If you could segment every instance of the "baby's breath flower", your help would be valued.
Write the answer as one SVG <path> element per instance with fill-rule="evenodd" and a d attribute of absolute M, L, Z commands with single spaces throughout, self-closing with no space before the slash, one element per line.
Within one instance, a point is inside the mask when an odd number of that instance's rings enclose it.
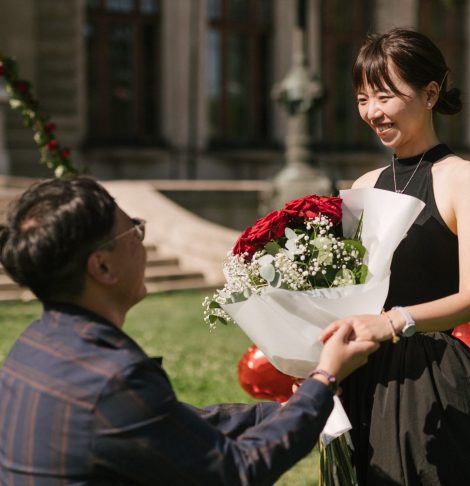
<path fill-rule="evenodd" d="M 230 316 L 223 310 L 222 305 L 248 298 L 251 294 L 261 294 L 271 285 L 296 291 L 325 287 L 335 287 L 356 284 L 354 270 L 364 264 L 357 249 L 346 246 L 342 240 L 336 236 L 334 226 L 328 217 L 320 214 L 314 218 L 304 220 L 300 225 L 289 229 L 286 233 L 288 243 L 284 247 L 285 237 L 275 240 L 280 247 L 275 254 L 270 254 L 263 248 L 250 257 L 248 253 L 233 255 L 230 251 L 226 258 L 223 270 L 227 283 L 211 297 L 206 297 L 203 302 L 203 317 L 212 330 L 219 320 L 230 322 Z M 265 280 L 260 273 L 260 267 L 264 267 L 262 272 L 270 281 Z"/>

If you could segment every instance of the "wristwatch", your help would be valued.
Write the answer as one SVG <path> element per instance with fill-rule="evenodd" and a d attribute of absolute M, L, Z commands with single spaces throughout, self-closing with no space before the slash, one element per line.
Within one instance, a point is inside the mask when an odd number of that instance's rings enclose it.
<path fill-rule="evenodd" d="M 416 324 L 410 313 L 405 307 L 396 306 L 391 309 L 393 310 L 397 310 L 402 316 L 405 320 L 405 324 L 401 331 L 401 335 L 408 338 L 414 335 L 416 331 Z"/>
<path fill-rule="evenodd" d="M 332 393 L 335 395 L 338 387 L 337 381 L 335 376 L 322 369 L 315 369 L 315 370 L 311 372 L 308 376 L 310 378 L 317 374 L 320 374 L 327 378 L 328 382 L 328 386 Z"/>

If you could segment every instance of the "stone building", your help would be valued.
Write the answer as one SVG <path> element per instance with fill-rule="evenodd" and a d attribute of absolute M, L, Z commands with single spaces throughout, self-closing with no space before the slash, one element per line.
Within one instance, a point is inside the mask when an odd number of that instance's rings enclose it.
<path fill-rule="evenodd" d="M 292 33 L 300 6 L 304 5 L 309 71 L 321 82 L 325 95 L 311 117 L 312 146 L 316 162 L 333 179 L 352 179 L 369 168 L 383 163 L 388 157 L 358 117 L 350 79 L 352 61 L 367 31 L 383 31 L 393 26 L 413 27 L 431 36 L 444 52 L 452 69 L 450 80 L 463 89 L 468 83 L 470 64 L 470 3 L 462 0 L 57 0 L 0 0 L 0 50 L 18 60 L 22 77 L 31 80 L 43 112 L 50 114 L 57 126 L 61 143 L 71 148 L 74 159 L 84 162 L 92 173 L 102 178 L 195 179 L 262 179 L 272 177 L 284 164 L 283 146 L 286 129 L 286 114 L 271 98 L 272 87 L 286 75 L 292 63 Z M 32 176 L 44 175 L 48 172 L 36 163 L 37 157 L 30 131 L 23 127 L 19 116 L 8 109 L 6 115 L 5 132 L 7 163 L 0 164 L 3 173 Z M 464 114 L 438 122 L 441 136 L 461 154 L 470 146 L 470 115 L 467 102 Z"/>

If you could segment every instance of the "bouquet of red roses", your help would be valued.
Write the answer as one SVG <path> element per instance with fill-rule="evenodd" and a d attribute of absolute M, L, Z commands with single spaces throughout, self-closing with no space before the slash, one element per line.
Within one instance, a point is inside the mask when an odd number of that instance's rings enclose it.
<path fill-rule="evenodd" d="M 219 322 L 235 321 L 277 369 L 288 375 L 303 378 L 316 366 L 323 345 L 318 338 L 323 329 L 334 320 L 354 314 L 379 314 L 382 308 L 388 291 L 391 259 L 396 248 L 425 204 L 412 196 L 376 189 L 354 189 L 340 192 L 340 197 L 307 196 L 289 202 L 280 210 L 269 213 L 243 232 L 228 255 L 223 268 L 227 283 L 211 297 L 204 300 L 205 319 L 212 328 Z M 335 399 L 335 406 L 322 433 L 322 441 L 333 453 L 338 441 L 330 442 L 349 430 L 351 425 L 338 399 Z M 350 464 L 346 459 L 341 470 L 351 481 Z M 339 461 L 335 460 L 332 470 L 337 472 Z M 338 458 L 334 452 L 331 457 Z"/>
<path fill-rule="evenodd" d="M 206 307 L 205 318 L 212 328 L 218 322 L 226 323 L 232 319 L 222 307 L 226 304 L 242 301 L 254 295 L 266 292 L 269 287 L 296 291 L 338 287 L 349 285 L 364 283 L 367 275 L 367 267 L 363 262 L 366 251 L 360 240 L 361 221 L 355 235 L 350 238 L 343 238 L 341 225 L 342 213 L 342 198 L 311 195 L 288 202 L 283 209 L 271 212 L 244 231 L 229 254 L 225 263 L 224 270 L 227 282 L 223 289 L 217 291 L 211 299 L 207 298 L 204 304 Z"/>
<path fill-rule="evenodd" d="M 237 241 L 232 251 L 235 254 L 246 255 L 250 260 L 255 252 L 271 241 L 284 236 L 285 229 L 291 225 L 296 226 L 303 221 L 312 220 L 320 215 L 328 217 L 333 225 L 338 225 L 341 221 L 342 212 L 341 203 L 341 198 L 337 197 L 329 197 L 313 195 L 309 195 L 291 201 L 286 204 L 283 209 L 272 211 L 262 218 L 256 221 L 254 225 L 246 228 Z"/>
<path fill-rule="evenodd" d="M 425 204 L 413 197 L 377 189 L 368 188 L 342 191 L 339 197 L 307 196 L 288 202 L 281 210 L 273 211 L 243 231 L 224 263 L 225 285 L 203 303 L 205 319 L 212 328 L 218 323 L 236 322 L 273 364 L 283 373 L 303 378 L 315 367 L 322 347 L 318 337 L 324 328 L 334 320 L 354 314 L 380 313 L 388 291 L 390 264 L 394 251 Z"/>

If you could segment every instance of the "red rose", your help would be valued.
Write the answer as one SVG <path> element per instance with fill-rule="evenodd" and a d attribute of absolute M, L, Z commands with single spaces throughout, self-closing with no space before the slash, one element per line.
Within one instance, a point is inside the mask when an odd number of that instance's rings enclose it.
<path fill-rule="evenodd" d="M 284 208 L 285 210 L 293 212 L 300 218 L 314 218 L 321 213 L 329 217 L 333 224 L 337 224 L 341 221 L 342 215 L 342 199 L 339 197 L 332 197 L 312 195 L 308 195 L 291 201 L 287 203 Z"/>
<path fill-rule="evenodd" d="M 52 122 L 48 122 L 45 126 L 45 131 L 48 133 L 53 132 L 56 128 L 56 124 Z"/>
<path fill-rule="evenodd" d="M 51 139 L 46 145 L 47 149 L 51 151 L 57 149 L 58 144 L 56 140 L 55 139 Z"/>
<path fill-rule="evenodd" d="M 241 254 L 247 252 L 250 259 L 256 251 L 262 249 L 266 243 L 283 235 L 286 227 L 291 220 L 291 216 L 290 212 L 282 210 L 277 210 L 269 213 L 265 216 L 256 221 L 254 225 L 245 229 L 244 231 L 237 241 L 233 249 L 233 254 Z"/>
<path fill-rule="evenodd" d="M 63 158 L 68 158 L 70 155 L 70 150 L 67 148 L 63 148 L 60 152 L 60 153 Z"/>
<path fill-rule="evenodd" d="M 0 76 L 3 76 L 5 73 L 5 68 L 4 63 L 0 61 Z"/>
<path fill-rule="evenodd" d="M 22 93 L 26 93 L 29 89 L 29 82 L 27 81 L 20 80 L 15 82 L 14 87 L 18 92 Z"/>

